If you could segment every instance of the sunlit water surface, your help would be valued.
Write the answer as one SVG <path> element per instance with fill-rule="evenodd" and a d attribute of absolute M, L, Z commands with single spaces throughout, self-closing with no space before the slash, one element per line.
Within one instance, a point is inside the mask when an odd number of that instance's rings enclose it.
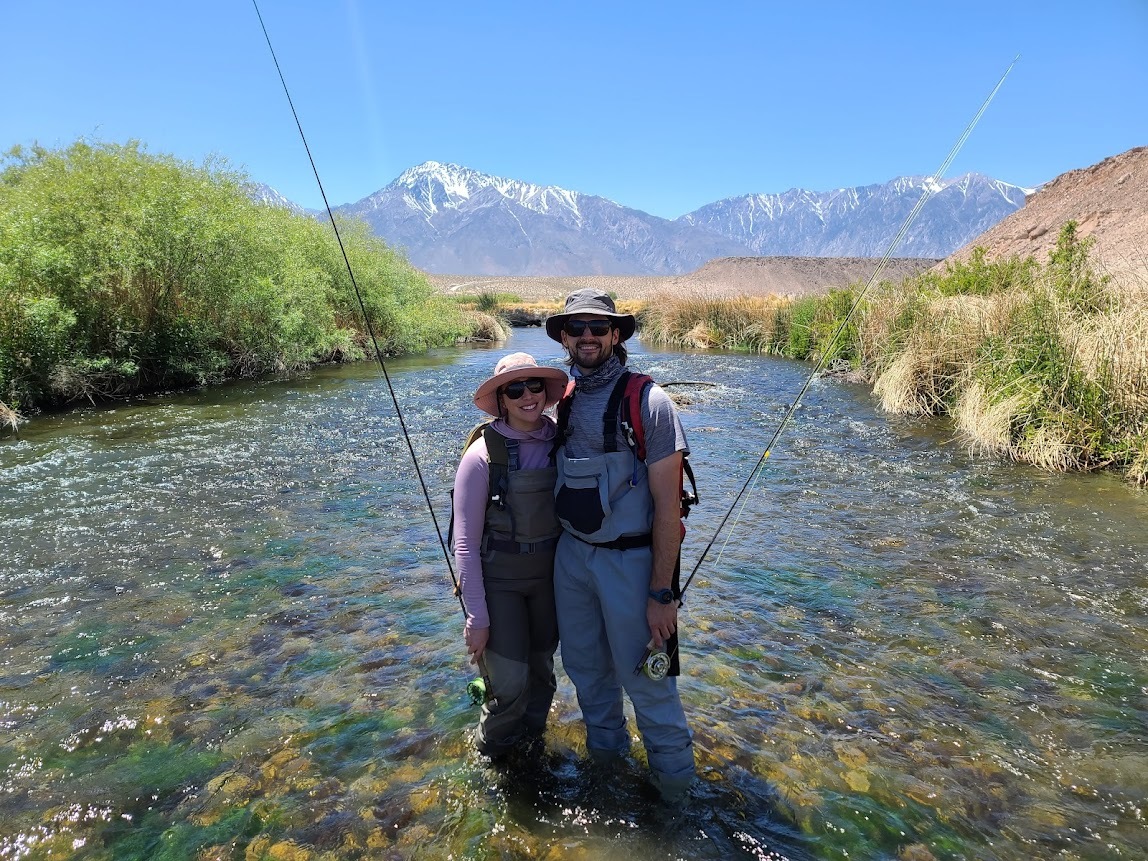
<path fill-rule="evenodd" d="M 884 416 L 865 388 L 818 380 L 756 481 L 708 553 L 685 599 L 682 692 L 694 730 L 701 779 L 682 810 L 666 810 L 645 786 L 640 744 L 621 773 L 598 775 L 587 765 L 573 689 L 562 674 L 544 761 L 494 769 L 472 752 L 461 614 L 398 420 L 377 365 L 322 369 L 302 379 L 251 383 L 38 419 L 0 447 L 0 858 L 556 859 L 1084 859 L 1148 857 L 1148 528 L 1148 500 L 1110 475 L 1062 476 L 968 454 L 942 424 Z M 631 362 L 688 397 L 682 408 L 704 503 L 691 515 L 683 566 L 691 571 L 809 369 L 805 364 L 738 355 L 643 352 L 639 345 Z M 555 361 L 558 349 L 537 330 L 518 331 L 508 346 L 451 350 L 387 364 L 441 528 L 445 533 L 450 482 L 464 433 L 478 417 L 468 398 L 502 353 L 518 348 Z"/>

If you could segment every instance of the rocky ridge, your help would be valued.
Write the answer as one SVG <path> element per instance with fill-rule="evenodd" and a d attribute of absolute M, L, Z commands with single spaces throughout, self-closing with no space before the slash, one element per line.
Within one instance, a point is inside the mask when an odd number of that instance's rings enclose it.
<path fill-rule="evenodd" d="M 1119 280 L 1148 286 L 1148 147 L 1137 147 L 1088 167 L 1063 173 L 1027 198 L 1023 207 L 955 252 L 949 259 L 967 261 L 975 247 L 983 247 L 990 259 L 1030 255 L 1044 263 L 1054 248 L 1063 225 L 1070 220 L 1078 222 L 1078 236 L 1095 238 L 1092 258 L 1099 267 Z"/>

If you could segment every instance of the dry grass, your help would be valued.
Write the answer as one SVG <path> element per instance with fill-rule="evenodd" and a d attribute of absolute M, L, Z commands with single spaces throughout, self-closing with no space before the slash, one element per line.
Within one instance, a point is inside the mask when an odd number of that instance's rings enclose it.
<path fill-rule="evenodd" d="M 466 314 L 472 325 L 472 333 L 468 340 L 501 342 L 506 340 L 510 333 L 509 327 L 501 320 L 497 316 L 478 311 L 471 311 Z"/>
<path fill-rule="evenodd" d="M 1110 394 L 1116 409 L 1148 414 L 1148 295 L 1143 300 L 1122 298 L 1113 310 L 1095 319 L 1088 318 L 1068 321 L 1066 339 L 1075 344 L 1081 366 L 1090 379 L 1111 384 Z"/>
<path fill-rule="evenodd" d="M 1044 415 L 1039 423 L 1031 426 L 1030 432 L 1020 438 L 1010 449 L 1015 459 L 1032 464 L 1048 471 L 1064 472 L 1089 468 L 1090 450 L 1080 442 L 1079 418 L 1065 409 L 1057 412 Z"/>
<path fill-rule="evenodd" d="M 0 430 L 17 430 L 22 418 L 18 413 L 10 408 L 4 402 L 0 401 Z"/>
<path fill-rule="evenodd" d="M 1037 393 L 1029 389 L 1020 389 L 1010 392 L 989 392 L 982 383 L 974 381 L 960 392 L 955 405 L 950 412 L 954 422 L 973 451 L 999 453 L 1012 451 L 1012 430 L 1020 416 L 1027 414 Z"/>
<path fill-rule="evenodd" d="M 869 310 L 859 328 L 863 354 L 875 370 L 874 390 L 886 410 L 899 414 L 928 415 L 947 412 L 954 394 L 967 384 L 972 370 L 970 347 L 985 338 L 997 313 L 992 302 L 981 297 L 939 297 L 927 299 L 886 292 L 887 301 L 875 303 Z M 904 327 L 906 317 L 911 317 L 913 325 L 906 331 Z"/>
<path fill-rule="evenodd" d="M 719 348 L 767 352 L 774 347 L 779 312 L 792 302 L 780 297 L 722 297 L 714 295 L 679 295 L 659 294 L 652 297 L 639 316 L 643 336 L 657 343 L 693 349 Z"/>
<path fill-rule="evenodd" d="M 1132 482 L 1148 484 L 1148 291 L 1141 285 L 1100 285 L 1089 298 L 1091 310 L 1075 306 L 1051 276 L 1033 285 L 988 296 L 932 296 L 895 289 L 882 291 L 867 310 L 859 328 L 863 356 L 876 373 L 874 390 L 888 411 L 909 414 L 949 414 L 964 440 L 975 450 L 1001 453 L 1047 470 L 1064 471 L 1119 466 Z"/>

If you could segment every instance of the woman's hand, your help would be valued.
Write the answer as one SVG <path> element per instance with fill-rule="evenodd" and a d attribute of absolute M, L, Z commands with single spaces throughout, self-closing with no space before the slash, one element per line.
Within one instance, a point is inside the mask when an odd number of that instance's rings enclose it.
<path fill-rule="evenodd" d="M 471 628 L 467 627 L 464 632 L 464 637 L 467 647 L 468 654 L 471 656 L 471 664 L 477 664 L 482 657 L 489 639 L 489 627 L 479 628 Z"/>

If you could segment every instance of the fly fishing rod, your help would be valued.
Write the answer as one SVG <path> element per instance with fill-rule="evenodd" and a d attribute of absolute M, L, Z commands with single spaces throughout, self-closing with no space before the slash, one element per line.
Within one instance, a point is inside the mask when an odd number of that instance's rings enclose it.
<path fill-rule="evenodd" d="M 793 400 L 787 407 L 757 462 L 715 530 L 713 536 L 704 549 L 679 593 L 679 603 L 736 508 L 737 514 L 716 557 L 719 562 L 748 502 L 747 491 L 756 485 L 775 446 L 814 380 L 832 355 L 838 341 L 857 311 L 866 295 L 887 266 L 895 251 L 928 201 L 940 187 L 939 182 L 951 165 L 1020 58 L 1018 54 L 1006 69 L 936 171 L 926 179 L 921 197 L 905 219 L 861 291 L 853 301 L 847 313 L 832 334 L 827 344 Z M 652 640 L 634 671 L 656 679 L 665 677 L 670 664 L 670 658 L 664 651 L 656 649 Z"/>
<path fill-rule="evenodd" d="M 354 294 L 398 419 L 433 524 L 460 607 L 465 617 L 466 609 L 447 545 L 435 514 L 434 507 L 394 388 L 356 277 L 314 159 L 257 1 L 251 0 L 309 161 L 349 277 Z M 493 692 L 484 660 L 479 656 L 476 660 L 482 679 L 470 682 L 467 687 L 467 693 L 476 705 L 493 699 Z"/>

